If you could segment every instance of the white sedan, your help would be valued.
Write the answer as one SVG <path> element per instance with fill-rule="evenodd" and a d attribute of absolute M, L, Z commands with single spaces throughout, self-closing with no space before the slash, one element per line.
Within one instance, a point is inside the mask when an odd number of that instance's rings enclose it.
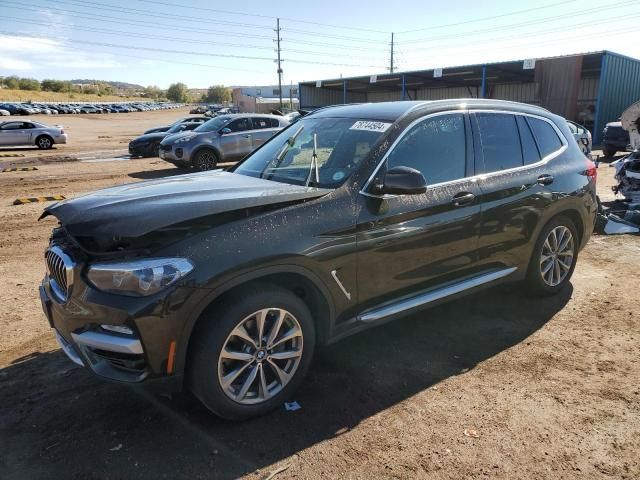
<path fill-rule="evenodd" d="M 50 126 L 34 121 L 6 121 L 0 123 L 0 147 L 9 146 L 35 145 L 42 149 L 50 149 L 55 144 L 63 144 L 67 143 L 67 135 L 61 126 Z"/>

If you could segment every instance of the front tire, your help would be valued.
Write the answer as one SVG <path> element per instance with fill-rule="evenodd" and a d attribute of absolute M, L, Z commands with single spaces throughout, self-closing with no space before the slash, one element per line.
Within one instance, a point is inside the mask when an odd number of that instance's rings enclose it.
<path fill-rule="evenodd" d="M 535 296 L 549 296 L 559 293 L 569 282 L 575 268 L 578 255 L 579 239 L 575 225 L 568 217 L 558 216 L 551 220 L 543 229 L 536 243 L 531 260 L 528 267 L 526 283 L 527 292 Z"/>
<path fill-rule="evenodd" d="M 242 291 L 208 313 L 201 320 L 193 336 L 187 373 L 188 383 L 193 392 L 207 408 L 222 418 L 240 420 L 261 415 L 281 405 L 300 385 L 312 359 L 315 343 L 315 331 L 313 319 L 305 303 L 290 291 L 276 286 L 261 285 L 261 287 Z"/>
<path fill-rule="evenodd" d="M 196 153 L 193 164 L 196 169 L 200 171 L 205 171 L 215 169 L 219 158 L 213 150 L 208 148 L 204 148 Z"/>
<path fill-rule="evenodd" d="M 39 148 L 44 150 L 52 148 L 52 147 L 54 143 L 52 138 L 46 135 L 42 135 L 36 139 L 36 144 Z"/>
<path fill-rule="evenodd" d="M 603 151 L 604 156 L 607 157 L 614 157 L 617 152 L 616 150 L 609 148 L 604 148 Z"/>

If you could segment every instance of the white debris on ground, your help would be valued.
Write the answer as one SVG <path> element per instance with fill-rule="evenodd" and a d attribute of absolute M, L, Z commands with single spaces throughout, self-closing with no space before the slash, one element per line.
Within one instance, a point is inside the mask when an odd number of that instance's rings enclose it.
<path fill-rule="evenodd" d="M 633 203 L 640 203 L 640 150 L 637 150 L 632 153 L 616 161 L 610 165 L 616 169 L 615 179 L 620 183 L 613 187 L 613 191 L 617 194 L 623 195 L 625 199 Z"/>

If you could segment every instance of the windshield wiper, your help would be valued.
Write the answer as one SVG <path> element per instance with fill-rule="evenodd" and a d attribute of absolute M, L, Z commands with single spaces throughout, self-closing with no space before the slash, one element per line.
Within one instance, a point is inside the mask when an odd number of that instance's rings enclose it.
<path fill-rule="evenodd" d="M 315 132 L 313 135 L 313 147 L 312 156 L 311 160 L 309 173 L 304 187 L 308 187 L 311 181 L 312 175 L 315 172 L 315 184 L 318 185 L 319 183 L 319 175 L 317 155 L 317 135 Z"/>
<path fill-rule="evenodd" d="M 292 136 L 288 138 L 283 147 L 276 157 L 277 161 L 282 161 L 285 155 L 289 148 L 291 148 L 295 143 L 295 141 L 299 135 L 304 129 L 304 126 L 300 126 L 300 127 Z"/>

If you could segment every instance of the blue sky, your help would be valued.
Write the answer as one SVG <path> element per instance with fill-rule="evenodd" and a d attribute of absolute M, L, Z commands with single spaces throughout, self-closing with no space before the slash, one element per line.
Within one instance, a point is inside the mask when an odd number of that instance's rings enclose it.
<path fill-rule="evenodd" d="M 608 49 L 640 59 L 640 0 L 545 0 L 541 2 L 458 0 L 454 2 L 423 0 L 350 2 L 333 0 L 260 2 L 251 0 L 236 2 L 192 0 L 0 0 L 0 76 L 13 75 L 55 79 L 93 78 L 167 87 L 170 83 L 181 81 L 193 88 L 204 88 L 212 84 L 252 85 L 277 83 L 275 59 L 275 17 L 281 17 L 284 83 L 383 72 L 389 67 L 391 31 L 396 32 L 395 65 L 400 70 L 440 67 L 483 62 L 541 57 Z"/>

